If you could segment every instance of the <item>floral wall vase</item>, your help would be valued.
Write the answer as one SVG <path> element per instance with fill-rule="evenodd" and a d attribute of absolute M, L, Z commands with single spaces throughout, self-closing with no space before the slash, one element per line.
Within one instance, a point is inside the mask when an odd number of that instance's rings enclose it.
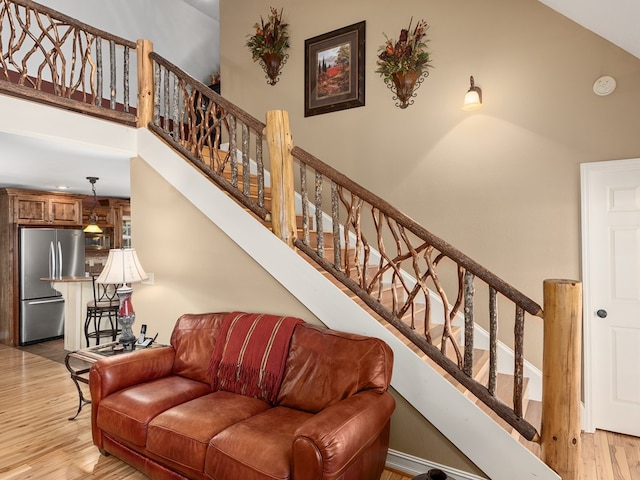
<path fill-rule="evenodd" d="M 404 109 L 414 103 L 415 91 L 428 75 L 428 68 L 431 67 L 430 54 L 427 48 L 426 32 L 428 28 L 426 21 L 420 20 L 412 31 L 412 19 L 407 28 L 402 28 L 397 41 L 386 36 L 386 42 L 379 47 L 376 73 L 380 74 L 388 88 L 395 94 L 393 99 L 398 101 L 397 106 Z"/>
<path fill-rule="evenodd" d="M 269 85 L 275 85 L 279 79 L 281 69 L 284 65 L 288 57 L 288 54 L 283 55 L 276 53 L 264 53 L 260 59 L 260 63 L 266 74 L 266 79 L 267 77 Z"/>
<path fill-rule="evenodd" d="M 386 81 L 387 85 L 395 95 L 393 100 L 398 100 L 397 106 L 404 109 L 413 104 L 414 100 L 413 99 L 416 95 L 415 91 L 421 84 L 428 75 L 428 71 L 412 70 L 405 72 L 399 71 L 392 74 L 390 78 L 391 81 Z"/>
<path fill-rule="evenodd" d="M 254 62 L 259 61 L 265 73 L 269 84 L 273 86 L 277 83 L 282 68 L 288 58 L 287 52 L 289 45 L 288 24 L 283 21 L 283 11 L 278 12 L 275 8 L 271 7 L 269 16 L 266 21 L 261 17 L 260 22 L 254 25 L 254 34 L 249 36 L 246 45 L 250 51 Z"/>

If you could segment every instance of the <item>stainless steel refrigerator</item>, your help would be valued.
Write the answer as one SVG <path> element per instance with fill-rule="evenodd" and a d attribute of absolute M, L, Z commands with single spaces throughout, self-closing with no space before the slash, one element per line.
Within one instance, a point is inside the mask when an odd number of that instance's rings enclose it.
<path fill-rule="evenodd" d="M 58 291 L 53 289 L 50 282 L 42 281 L 41 278 L 60 278 L 64 276 L 83 276 L 85 268 L 84 235 L 83 230 L 44 228 L 32 228 L 22 227 L 19 232 L 19 259 L 20 269 L 19 280 L 20 312 L 19 341 L 20 345 L 35 343 L 64 336 L 64 300 Z"/>

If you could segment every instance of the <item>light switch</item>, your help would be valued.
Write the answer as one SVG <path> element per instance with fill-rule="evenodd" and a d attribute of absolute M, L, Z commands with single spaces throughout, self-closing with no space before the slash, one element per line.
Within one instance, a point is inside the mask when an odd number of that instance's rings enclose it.
<path fill-rule="evenodd" d="M 155 280 L 154 273 L 149 273 L 147 272 L 148 277 L 147 279 L 142 281 L 141 283 L 144 284 L 149 285 L 153 285 Z"/>

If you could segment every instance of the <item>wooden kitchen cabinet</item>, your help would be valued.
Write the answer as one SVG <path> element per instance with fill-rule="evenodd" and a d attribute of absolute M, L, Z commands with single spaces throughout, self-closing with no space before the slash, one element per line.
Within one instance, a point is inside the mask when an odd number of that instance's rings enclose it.
<path fill-rule="evenodd" d="M 115 241 L 114 239 L 115 248 L 131 248 L 131 223 L 130 219 L 131 211 L 129 201 L 119 201 L 117 205 L 114 205 L 115 216 L 116 218 L 114 233 Z"/>
<path fill-rule="evenodd" d="M 115 212 L 113 208 L 109 206 L 98 205 L 92 210 L 96 217 L 96 223 L 101 227 L 112 227 L 116 224 L 115 216 Z M 83 208 L 83 217 L 82 224 L 86 226 L 89 222 L 92 208 L 86 199 Z"/>
<path fill-rule="evenodd" d="M 83 228 L 89 222 L 83 221 L 83 217 L 88 218 L 94 198 L 90 195 L 82 195 L 9 188 L 1 188 L 0 193 L 0 264 L 0 338 L 0 343 L 16 347 L 19 342 L 19 290 L 18 286 L 19 268 L 18 248 L 19 244 L 19 227 L 24 226 L 40 226 L 64 228 Z M 117 248 L 128 245 L 127 240 L 130 233 L 130 203 L 128 199 L 102 197 L 95 211 L 98 218 L 98 224 L 114 237 L 110 248 Z"/>
<path fill-rule="evenodd" d="M 8 195 L 12 197 L 13 223 L 20 225 L 31 224 L 57 226 L 78 226 L 82 224 L 82 200 L 83 196 L 79 195 L 58 194 L 53 193 L 49 194 L 40 194 L 24 193 L 29 191 L 9 189 L 5 189 Z"/>
<path fill-rule="evenodd" d="M 70 227 L 81 228 L 82 216 L 82 200 L 85 195 L 79 195 L 8 188 L 0 189 L 0 259 L 0 327 L 0 343 L 12 346 L 17 346 L 19 342 L 19 227 L 26 226 L 54 227 L 59 228 Z"/>

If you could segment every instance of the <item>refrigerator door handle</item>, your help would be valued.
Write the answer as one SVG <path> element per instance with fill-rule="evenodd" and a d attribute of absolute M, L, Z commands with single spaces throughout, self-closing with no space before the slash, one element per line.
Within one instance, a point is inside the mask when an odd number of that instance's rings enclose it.
<path fill-rule="evenodd" d="M 57 274 L 58 274 L 57 278 L 62 278 L 63 272 L 62 273 L 63 264 L 62 249 L 61 242 L 59 241 L 57 242 L 58 252 L 57 250 L 58 255 L 57 260 L 58 258 L 58 270 Z"/>
<path fill-rule="evenodd" d="M 53 241 L 50 242 L 49 263 L 49 277 L 51 278 L 55 278 L 56 272 L 56 265 L 55 254 L 54 245 Z"/>
<path fill-rule="evenodd" d="M 42 300 L 32 301 L 28 301 L 29 306 L 30 305 L 36 305 L 45 304 L 56 303 L 65 302 L 64 298 L 53 298 L 55 299 Z"/>

